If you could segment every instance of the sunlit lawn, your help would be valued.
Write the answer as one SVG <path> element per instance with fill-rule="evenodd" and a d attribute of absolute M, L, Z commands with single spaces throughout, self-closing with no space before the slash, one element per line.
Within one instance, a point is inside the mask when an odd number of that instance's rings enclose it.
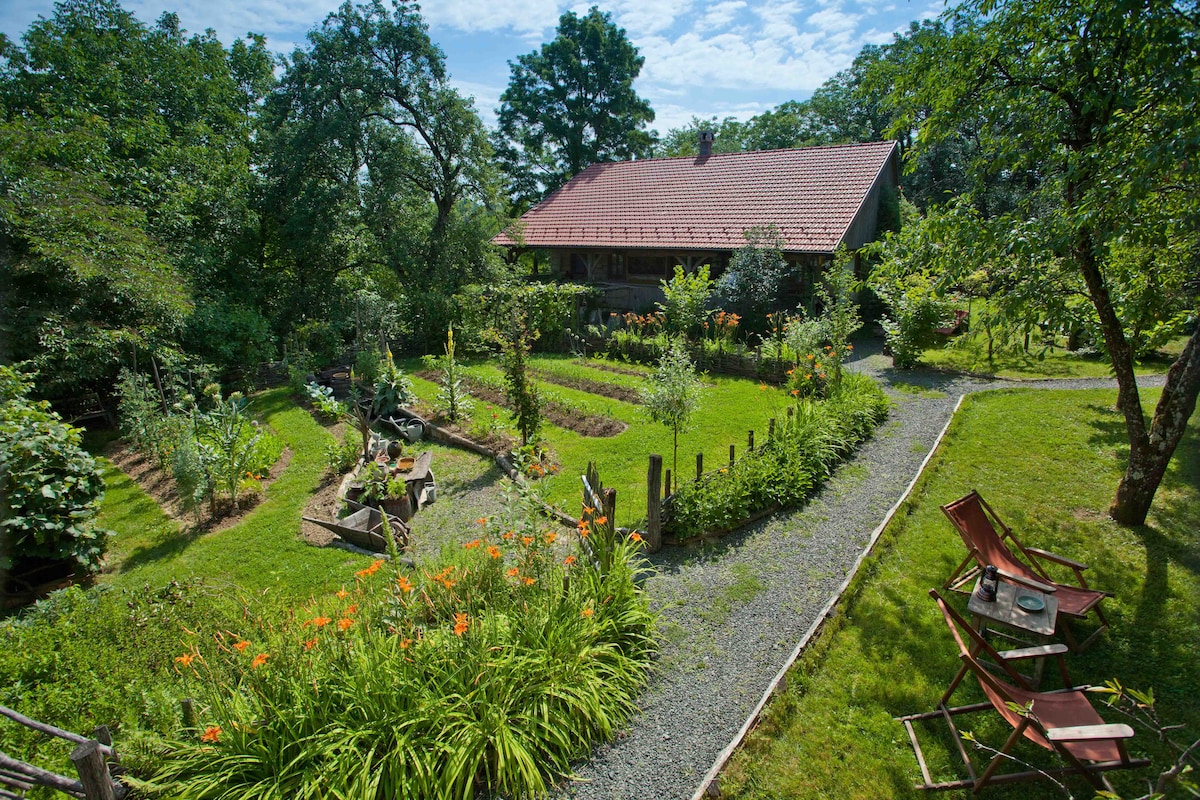
<path fill-rule="evenodd" d="M 987 355 L 987 338 L 981 331 L 972 331 L 962 336 L 947 340 L 943 346 L 924 351 L 920 362 L 936 368 L 987 374 L 1007 378 L 1025 379 L 1038 378 L 1085 378 L 1112 377 L 1112 370 L 1107 360 L 1095 353 L 1084 354 L 1072 353 L 1060 345 L 1051 348 L 1031 347 L 1029 353 L 1019 348 L 996 348 L 990 361 Z M 1164 373 L 1182 348 L 1184 339 L 1181 337 L 1168 343 L 1161 352 L 1135 365 L 1135 372 L 1140 375 Z"/>
<path fill-rule="evenodd" d="M 1194 694 L 1200 682 L 1200 574 L 1200 427 L 1195 418 L 1157 495 L 1148 526 L 1124 530 L 1104 515 L 1123 469 L 1124 429 L 1110 391 L 989 393 L 968 400 L 908 506 L 892 523 L 839 614 L 792 670 L 787 694 L 771 706 L 763 724 L 735 758 L 722 783 L 723 791 L 744 798 L 864 798 L 924 796 L 911 787 L 920 774 L 902 726 L 893 717 L 932 709 L 958 667 L 954 646 L 927 589 L 941 586 L 963 555 L 961 544 L 938 507 L 976 487 L 1025 542 L 1090 563 L 1090 584 L 1116 593 L 1104 603 L 1113 626 L 1088 652 L 1068 657 L 1074 682 L 1099 684 L 1113 677 L 1130 686 L 1155 690 L 1165 722 L 1190 725 L 1176 737 L 1190 741 L 1200 734 L 1200 709 Z M 943 727 L 931 724 L 920 731 L 935 781 L 966 777 Z M 1063 797 L 1045 782 L 988 790 L 991 797 Z M 1005 732 L 979 716 L 962 724 L 996 746 L 1002 743 Z M 1140 731 L 1132 748 L 1163 763 L 1165 755 L 1148 734 Z M 1138 775 L 1109 773 L 1128 797 L 1145 791 Z M 956 705 L 983 699 L 976 686 L 957 690 Z M 1091 797 L 1091 789 L 1078 782 L 1070 784 L 1077 796 Z M 1147 408 L 1157 401 L 1157 392 L 1147 391 Z M 1044 760 L 1031 745 L 1020 752 Z M 963 791 L 939 796 L 968 797 Z"/>

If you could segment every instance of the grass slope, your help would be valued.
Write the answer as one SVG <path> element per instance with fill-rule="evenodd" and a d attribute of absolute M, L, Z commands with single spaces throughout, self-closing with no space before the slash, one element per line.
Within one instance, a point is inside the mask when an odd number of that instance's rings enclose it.
<path fill-rule="evenodd" d="M 1124 429 L 1111 391 L 988 393 L 968 400 L 918 489 L 885 533 L 879 550 L 857 579 L 840 612 L 791 672 L 788 691 L 769 708 L 763 722 L 726 771 L 721 790 L 740 798 L 915 798 L 923 795 L 911 787 L 920 775 L 902 726 L 892 717 L 932 709 L 958 667 L 952 640 L 926 590 L 940 586 L 962 557 L 962 546 L 938 507 L 976 487 L 1027 545 L 1042 547 L 1091 564 L 1089 584 L 1116 593 L 1105 605 L 1113 626 L 1087 653 L 1068 656 L 1074 682 L 1100 684 L 1113 677 L 1134 688 L 1153 689 L 1165 723 L 1186 723 L 1192 737 L 1200 733 L 1200 707 L 1194 701 L 1200 670 L 1194 647 L 1200 636 L 1200 424 L 1194 419 L 1158 494 L 1147 526 L 1128 530 L 1115 525 L 1104 515 L 1123 469 Z M 944 727 L 930 724 L 919 731 L 935 781 L 965 777 Z M 1047 782 L 989 789 L 991 798 L 1064 797 Z M 965 717 L 962 727 L 997 747 L 1007 733 L 984 716 Z M 1116 787 L 1129 797 L 1145 790 L 1140 775 L 1111 773 Z M 1131 749 L 1149 754 L 1162 769 L 1166 754 L 1141 730 Z M 982 699 L 977 686 L 963 687 L 952 698 L 957 705 Z M 1041 751 L 1027 743 L 1019 752 L 1041 763 L 1050 763 Z M 1077 796 L 1091 796 L 1090 789 L 1076 779 L 1070 786 Z M 1044 688 L 1058 688 L 1054 670 L 1048 665 Z M 1157 392 L 1145 392 L 1148 409 L 1157 401 Z M 1113 710 L 1101 711 L 1111 721 L 1121 721 Z M 940 794 L 948 798 L 971 796 L 966 792 Z M 962 610 L 966 598 L 951 599 Z"/>

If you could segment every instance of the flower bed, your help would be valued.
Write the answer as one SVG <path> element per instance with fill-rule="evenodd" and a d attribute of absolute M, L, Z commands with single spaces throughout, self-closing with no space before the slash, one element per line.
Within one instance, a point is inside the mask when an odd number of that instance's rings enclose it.
<path fill-rule="evenodd" d="M 574 548 L 563 548 L 565 535 L 540 523 L 523 502 L 496 518 L 482 520 L 482 536 L 414 574 L 377 562 L 355 573 L 353 584 L 278 619 L 250 619 L 243 630 L 197 643 L 175 660 L 204 712 L 194 732 L 173 745 L 156 780 L 173 796 L 195 798 L 470 797 L 478 787 L 507 796 L 540 795 L 597 741 L 607 739 L 632 710 L 653 652 L 651 618 L 643 593 L 636 587 L 637 543 L 617 541 L 611 570 L 602 575 Z"/>
<path fill-rule="evenodd" d="M 663 533 L 680 540 L 729 531 L 768 509 L 798 505 L 812 495 L 830 475 L 833 469 L 862 443 L 886 416 L 888 401 L 880 388 L 865 375 L 844 374 L 840 387 L 825 402 L 798 401 L 793 415 L 763 447 L 749 452 L 731 466 L 703 476 L 699 480 L 683 482 L 663 506 Z"/>

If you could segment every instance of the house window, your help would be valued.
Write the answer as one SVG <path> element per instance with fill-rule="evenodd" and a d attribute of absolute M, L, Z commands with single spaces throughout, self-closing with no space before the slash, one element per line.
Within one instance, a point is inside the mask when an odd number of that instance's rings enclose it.
<path fill-rule="evenodd" d="M 660 279 L 666 277 L 668 273 L 667 257 L 654 255 L 629 255 L 627 264 L 628 274 L 630 279 L 645 278 L 651 278 Z"/>
<path fill-rule="evenodd" d="M 588 275 L 587 262 L 585 257 L 580 254 L 571 254 L 571 266 L 570 277 L 575 280 L 588 280 Z"/>
<path fill-rule="evenodd" d="M 625 256 L 623 253 L 612 253 L 610 257 L 609 276 L 610 280 L 625 280 L 627 276 Z"/>

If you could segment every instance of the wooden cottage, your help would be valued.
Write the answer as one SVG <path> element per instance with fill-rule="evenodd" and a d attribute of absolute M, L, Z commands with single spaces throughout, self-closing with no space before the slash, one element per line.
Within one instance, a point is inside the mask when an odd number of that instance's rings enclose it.
<path fill-rule="evenodd" d="M 878 237 L 881 202 L 896 202 L 899 182 L 898 145 L 888 142 L 715 154 L 702 138 L 700 156 L 593 164 L 536 206 L 492 242 L 516 252 L 527 250 L 549 253 L 550 271 L 564 279 L 593 283 L 604 289 L 608 309 L 646 309 L 662 298 L 659 282 L 670 278 L 677 264 L 690 271 L 707 262 L 714 278 L 722 273 L 734 251 L 743 246 L 747 229 L 774 225 L 782 236 L 784 256 L 796 267 L 797 291 L 809 296 L 814 279 L 840 244 L 854 250 Z"/>

